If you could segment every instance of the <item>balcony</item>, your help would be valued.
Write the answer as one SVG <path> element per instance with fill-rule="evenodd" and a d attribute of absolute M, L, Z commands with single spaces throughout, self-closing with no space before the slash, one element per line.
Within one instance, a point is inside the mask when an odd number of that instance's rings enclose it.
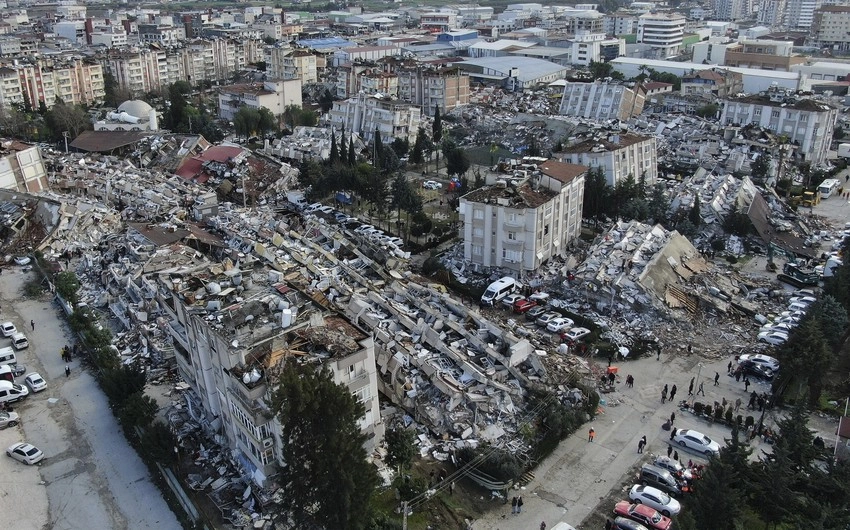
<path fill-rule="evenodd" d="M 239 381 L 234 380 L 229 383 L 227 391 L 234 398 L 235 402 L 246 414 L 250 416 L 253 423 L 259 425 L 267 423 L 274 415 L 272 412 L 261 399 L 265 392 L 265 384 L 261 384 L 252 390 L 257 391 L 259 388 L 259 396 L 253 400 L 249 397 L 257 392 L 251 392 Z"/>

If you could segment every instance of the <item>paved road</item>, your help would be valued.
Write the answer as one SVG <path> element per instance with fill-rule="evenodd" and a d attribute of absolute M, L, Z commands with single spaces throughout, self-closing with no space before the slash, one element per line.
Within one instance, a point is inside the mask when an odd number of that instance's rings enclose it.
<path fill-rule="evenodd" d="M 124 438 L 121 429 L 110 412 L 107 401 L 92 377 L 73 362 L 71 376 L 66 379 L 58 349 L 71 341 L 57 307 L 48 300 L 22 300 L 18 292 L 28 277 L 15 267 L 7 267 L 0 276 L 0 314 L 4 320 L 10 320 L 29 337 L 30 348 L 22 352 L 22 360 L 30 371 L 39 371 L 48 383 L 47 390 L 29 397 L 15 408 L 22 418 L 22 426 L 0 432 L 0 445 L 4 448 L 14 442 L 25 439 L 42 449 L 47 457 L 40 466 L 30 468 L 6 458 L 0 459 L 0 475 L 9 479 L 0 481 L 0 510 L 15 521 L 14 527 L 24 529 L 76 530 L 81 528 L 114 529 L 180 529 L 178 521 L 151 480 L 146 467 Z M 35 321 L 35 332 L 30 327 L 30 320 Z M 0 346 L 5 346 L 8 339 L 2 339 Z"/>

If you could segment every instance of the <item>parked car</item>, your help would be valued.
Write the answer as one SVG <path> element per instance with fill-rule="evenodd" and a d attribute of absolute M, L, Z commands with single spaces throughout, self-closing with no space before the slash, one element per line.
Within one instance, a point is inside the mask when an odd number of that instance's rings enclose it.
<path fill-rule="evenodd" d="M 0 333 L 5 337 L 10 337 L 17 332 L 15 325 L 11 322 L 7 322 L 0 323 Z"/>
<path fill-rule="evenodd" d="M 33 465 L 41 461 L 44 457 L 43 452 L 31 444 L 20 442 L 9 447 L 6 451 L 7 456 L 26 464 Z"/>
<path fill-rule="evenodd" d="M 801 303 L 797 302 L 791 302 L 786 310 L 791 311 L 796 311 L 807 312 L 810 304 Z"/>
<path fill-rule="evenodd" d="M 690 449 L 698 453 L 704 454 L 707 457 L 719 454 L 720 447 L 718 443 L 712 440 L 704 434 L 698 431 L 690 429 L 680 429 L 676 433 L 672 441 L 682 447 Z"/>
<path fill-rule="evenodd" d="M 633 504 L 628 501 L 619 501 L 614 508 L 614 514 L 632 519 L 646 526 L 658 530 L 668 530 L 672 527 L 672 522 L 670 518 L 663 515 L 651 507 L 643 504 Z"/>
<path fill-rule="evenodd" d="M 666 456 L 663 455 L 656 457 L 654 465 L 668 470 L 674 477 L 678 479 L 690 480 L 694 477 L 690 470 L 686 468 L 678 461 Z"/>
<path fill-rule="evenodd" d="M 505 307 L 509 308 L 513 308 L 515 303 L 521 300 L 525 300 L 525 297 L 519 294 L 509 294 L 503 298 L 501 302 Z"/>
<path fill-rule="evenodd" d="M 818 300 L 814 297 L 810 296 L 797 296 L 790 298 L 790 303 L 801 303 L 809 305 L 813 304 Z"/>
<path fill-rule="evenodd" d="M 760 328 L 760 332 L 779 331 L 788 334 L 796 327 L 796 324 L 782 323 L 777 322 L 773 323 L 769 323 L 765 325 Z"/>
<path fill-rule="evenodd" d="M 513 311 L 518 314 L 525 313 L 538 305 L 534 300 L 520 299 L 514 303 L 513 307 Z"/>
<path fill-rule="evenodd" d="M 19 416 L 17 413 L 10 411 L 0 411 L 0 429 L 4 429 L 9 427 L 13 427 L 19 423 Z"/>
<path fill-rule="evenodd" d="M 762 354 L 742 354 L 739 358 L 739 362 L 751 362 L 765 366 L 773 371 L 777 371 L 780 366 L 779 360 L 774 357 Z"/>
<path fill-rule="evenodd" d="M 755 363 L 751 361 L 744 361 L 739 363 L 742 373 L 767 380 L 773 379 L 775 372 L 766 366 L 764 365 Z"/>
<path fill-rule="evenodd" d="M 31 389 L 33 393 L 39 392 L 45 389 L 47 385 L 45 380 L 37 373 L 34 372 L 27 375 L 25 379 L 26 385 Z"/>
<path fill-rule="evenodd" d="M 437 190 L 442 188 L 443 187 L 442 183 L 432 180 L 427 180 L 423 182 L 423 189 Z"/>
<path fill-rule="evenodd" d="M 537 318 L 536 322 L 538 326 L 545 327 L 548 325 L 550 321 L 561 317 L 560 313 L 550 311 L 545 313 Z"/>
<path fill-rule="evenodd" d="M 780 331 L 763 331 L 758 334 L 758 341 L 766 343 L 773 345 L 778 345 L 782 344 L 788 340 L 788 334 Z"/>
<path fill-rule="evenodd" d="M 616 517 L 613 523 L 613 530 L 648 530 L 645 526 L 633 520 L 623 517 Z"/>
<path fill-rule="evenodd" d="M 565 317 L 559 317 L 550 321 L 547 325 L 547 330 L 554 333 L 559 333 L 574 326 L 574 322 L 570 319 Z"/>
<path fill-rule="evenodd" d="M 577 341 L 590 334 L 591 332 L 589 329 L 581 327 L 574 327 L 560 336 L 563 341 Z"/>
<path fill-rule="evenodd" d="M 536 302 L 540 305 L 544 305 L 548 302 L 551 297 L 549 293 L 543 292 L 536 292 L 529 296 L 529 299 Z"/>
<path fill-rule="evenodd" d="M 26 256 L 19 256 L 14 258 L 14 263 L 20 266 L 25 266 L 30 264 L 31 262 L 31 258 Z"/>
<path fill-rule="evenodd" d="M 629 497 L 633 502 L 647 505 L 658 511 L 668 517 L 677 515 L 681 511 L 681 506 L 678 501 L 662 491 L 654 487 L 641 485 L 635 485 L 630 490 Z"/>
<path fill-rule="evenodd" d="M 526 312 L 526 319 L 530 321 L 534 321 L 542 315 L 547 312 L 545 308 L 540 306 L 537 306 L 530 309 Z"/>

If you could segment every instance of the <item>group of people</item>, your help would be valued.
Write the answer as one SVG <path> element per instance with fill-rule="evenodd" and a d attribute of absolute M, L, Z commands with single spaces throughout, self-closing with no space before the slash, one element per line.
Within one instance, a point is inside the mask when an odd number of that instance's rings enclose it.
<path fill-rule="evenodd" d="M 61 358 L 65 362 L 70 362 L 75 354 L 77 353 L 77 348 L 79 347 L 75 343 L 72 348 L 67 345 L 60 349 Z"/>

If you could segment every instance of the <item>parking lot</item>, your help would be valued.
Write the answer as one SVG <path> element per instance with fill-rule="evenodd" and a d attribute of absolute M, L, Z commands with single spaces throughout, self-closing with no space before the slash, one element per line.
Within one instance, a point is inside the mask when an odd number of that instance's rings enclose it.
<path fill-rule="evenodd" d="M 4 267 L 0 280 L 0 315 L 4 321 L 12 321 L 29 339 L 30 347 L 18 353 L 20 361 L 26 365 L 29 372 L 38 371 L 48 383 L 46 389 L 12 406 L 22 419 L 20 425 L 0 431 L 0 448 L 4 450 L 13 443 L 25 440 L 40 448 L 45 454 L 44 460 L 36 466 L 27 466 L 4 456 L 0 460 L 0 472 L 5 478 L 1 481 L 0 506 L 17 529 L 139 528 L 178 529 L 180 525 L 150 478 L 146 467 L 127 442 L 95 380 L 74 361 L 69 364 L 70 376 L 65 376 L 65 364 L 60 357 L 60 348 L 70 342 L 66 326 L 59 316 L 58 307 L 46 296 L 38 300 L 23 300 L 19 291 L 32 272 L 24 273 L 17 267 Z M 31 329 L 30 320 L 35 323 L 35 331 Z"/>

